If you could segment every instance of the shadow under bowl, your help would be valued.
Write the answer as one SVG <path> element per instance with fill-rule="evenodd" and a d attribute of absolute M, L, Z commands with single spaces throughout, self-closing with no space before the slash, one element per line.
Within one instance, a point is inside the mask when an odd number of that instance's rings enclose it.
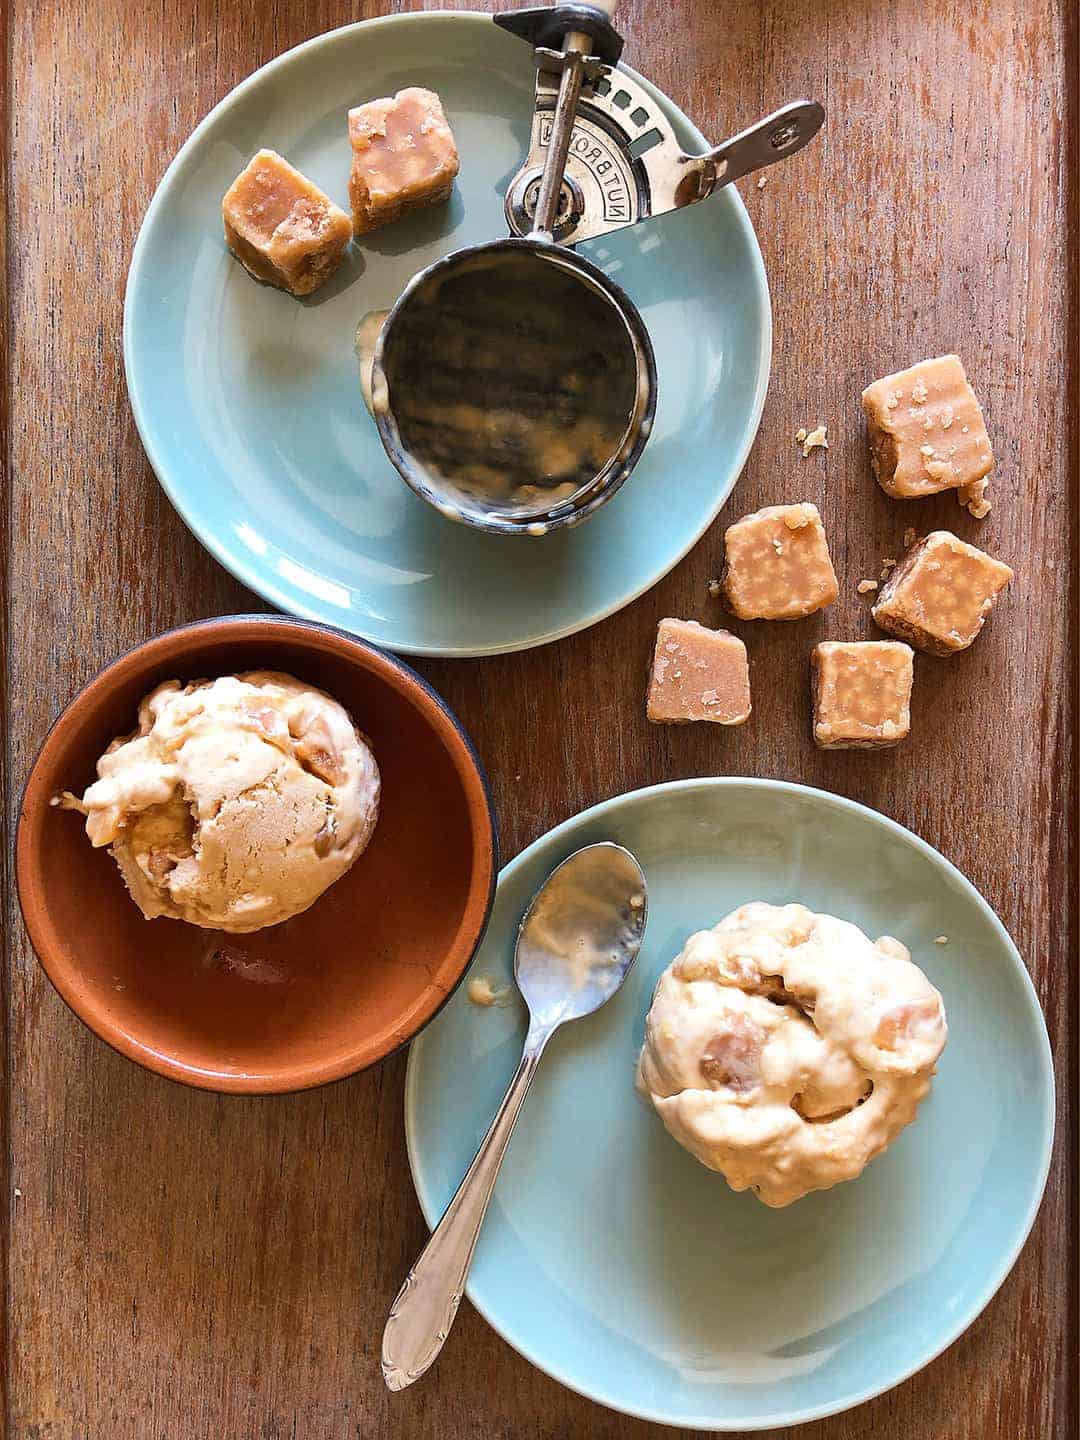
<path fill-rule="evenodd" d="M 465 972 L 488 923 L 497 865 L 497 842 L 490 798 L 480 762 L 455 717 L 420 677 L 393 657 L 329 627 L 278 616 L 238 616 L 199 622 L 153 638 L 114 662 L 83 690 L 54 723 L 34 764 L 23 797 L 16 844 L 16 877 L 22 911 L 34 949 L 58 993 L 85 1024 L 120 1053 L 162 1075 L 199 1088 L 234 1093 L 285 1093 L 337 1080 L 376 1063 L 413 1037 L 437 1013 Z M 344 705 L 372 745 L 382 775 L 381 813 L 370 845 L 354 866 L 303 915 L 249 935 L 233 935 L 165 918 L 147 921 L 129 896 L 110 853 L 90 847 L 81 817 L 49 803 L 63 789 L 80 793 L 95 777 L 95 762 L 111 740 L 134 729 L 138 703 L 157 683 L 175 678 L 185 682 L 255 668 L 277 668 L 325 690 Z"/>

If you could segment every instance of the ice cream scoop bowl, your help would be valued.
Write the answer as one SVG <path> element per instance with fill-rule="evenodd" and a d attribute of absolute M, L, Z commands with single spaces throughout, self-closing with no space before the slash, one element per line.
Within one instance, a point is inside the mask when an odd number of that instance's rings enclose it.
<path fill-rule="evenodd" d="M 382 1369 L 387 1386 L 394 1391 L 408 1387 L 429 1369 L 442 1349 L 460 1303 L 481 1227 L 513 1129 L 547 1042 L 562 1024 L 592 1014 L 618 991 L 638 954 L 647 924 L 647 887 L 640 864 L 624 847 L 603 841 L 578 850 L 557 867 L 533 899 L 521 923 L 515 951 L 514 975 L 530 1016 L 521 1062 L 476 1156 L 422 1254 L 407 1277 L 393 1305 L 383 1336 Z"/>
<path fill-rule="evenodd" d="M 618 490 L 640 458 L 651 429 L 657 398 L 656 363 L 648 333 L 636 306 L 595 265 L 548 241 L 511 237 L 452 254 L 417 275 L 395 304 L 376 341 L 372 363 L 371 406 L 386 452 L 410 488 L 446 516 L 492 533 L 540 535 L 581 523 Z"/>

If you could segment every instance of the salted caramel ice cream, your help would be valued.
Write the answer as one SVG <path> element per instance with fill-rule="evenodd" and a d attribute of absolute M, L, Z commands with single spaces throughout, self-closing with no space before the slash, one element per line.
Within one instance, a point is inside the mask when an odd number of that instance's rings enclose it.
<path fill-rule="evenodd" d="M 659 979 L 646 1023 L 645 1041 L 638 1064 L 637 1085 L 673 1137 L 708 1168 L 721 1172 L 735 1191 L 750 1189 L 768 1206 L 783 1207 L 808 1194 L 856 1177 L 916 1116 L 948 1036 L 942 999 L 899 942 L 888 937 L 872 942 L 856 925 L 792 904 L 779 907 L 755 901 L 734 911 L 712 929 L 696 933 Z"/>
<path fill-rule="evenodd" d="M 343 707 L 325 693 L 280 672 L 254 671 L 181 686 L 177 680 L 163 683 L 141 701 L 135 733 L 114 740 L 97 764 L 98 778 L 80 799 L 65 795 L 62 803 L 83 813 L 92 845 L 110 848 L 135 903 L 148 919 L 164 916 L 238 934 L 277 924 L 307 909 L 349 869 L 368 844 L 379 812 L 380 776 L 372 751 Z"/>

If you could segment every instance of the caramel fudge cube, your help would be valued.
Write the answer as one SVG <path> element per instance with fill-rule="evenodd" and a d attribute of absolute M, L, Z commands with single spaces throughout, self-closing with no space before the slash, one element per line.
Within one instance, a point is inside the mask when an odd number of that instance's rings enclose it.
<path fill-rule="evenodd" d="M 897 642 L 820 642 L 811 653 L 814 742 L 822 749 L 889 747 L 906 738 L 910 730 L 910 698 L 913 680 L 913 653 L 908 645 Z"/>
<path fill-rule="evenodd" d="M 300 296 L 310 294 L 327 280 L 339 264 L 352 233 L 349 217 L 309 180 L 272 149 L 260 150 L 236 179 L 222 201 L 225 238 L 229 248 L 254 277 Z"/>
<path fill-rule="evenodd" d="M 980 406 L 956 354 L 923 361 L 910 368 L 872 383 L 861 396 L 868 423 L 872 469 L 883 490 L 895 499 L 917 498 L 951 488 L 973 487 L 993 469 L 993 457 Z"/>
<path fill-rule="evenodd" d="M 647 717 L 651 722 L 677 724 L 704 720 L 725 725 L 741 725 L 752 712 L 746 647 L 740 639 L 727 631 L 709 629 L 696 622 L 667 618 L 659 623 L 647 697 Z"/>
<path fill-rule="evenodd" d="M 934 531 L 913 546 L 890 575 L 872 609 L 872 616 L 880 628 L 931 654 L 946 656 L 969 647 L 979 634 L 999 594 L 1013 578 L 1012 568 L 946 531 Z"/>
<path fill-rule="evenodd" d="M 349 111 L 348 120 L 353 159 L 349 189 L 355 234 L 363 234 L 395 221 L 413 209 L 448 200 L 459 166 L 457 149 L 439 97 L 429 90 L 412 87 L 399 91 L 395 96 L 373 100 Z"/>
<path fill-rule="evenodd" d="M 768 507 L 744 517 L 727 528 L 725 535 L 725 563 L 721 586 L 722 595 L 730 611 L 741 619 L 798 619 L 834 602 L 839 590 L 819 512 L 812 503 Z"/>

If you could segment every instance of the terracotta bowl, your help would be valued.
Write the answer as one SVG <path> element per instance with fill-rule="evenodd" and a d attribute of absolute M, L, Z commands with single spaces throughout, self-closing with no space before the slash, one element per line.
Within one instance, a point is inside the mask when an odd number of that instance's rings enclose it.
<path fill-rule="evenodd" d="M 282 1093 L 333 1081 L 372 1065 L 409 1040 L 432 1018 L 460 981 L 485 930 L 493 897 L 497 844 L 491 803 L 480 762 L 455 718 L 422 679 L 401 662 L 349 636 L 322 626 L 278 616 L 238 616 L 192 624 L 146 642 L 109 666 L 66 709 L 45 739 L 24 791 L 16 848 L 17 885 L 24 918 L 38 956 L 58 993 L 91 1030 L 124 1055 L 154 1071 L 196 1087 L 225 1092 Z M 324 689 L 344 704 L 371 742 L 382 774 L 382 810 L 372 841 L 357 863 L 303 915 L 251 935 L 234 936 L 163 918 L 147 922 L 134 904 L 108 851 L 91 849 L 80 815 L 49 805 L 63 788 L 80 793 L 95 776 L 95 761 L 111 739 L 133 729 L 139 699 L 165 678 L 206 678 L 250 668 L 279 668 Z"/>

